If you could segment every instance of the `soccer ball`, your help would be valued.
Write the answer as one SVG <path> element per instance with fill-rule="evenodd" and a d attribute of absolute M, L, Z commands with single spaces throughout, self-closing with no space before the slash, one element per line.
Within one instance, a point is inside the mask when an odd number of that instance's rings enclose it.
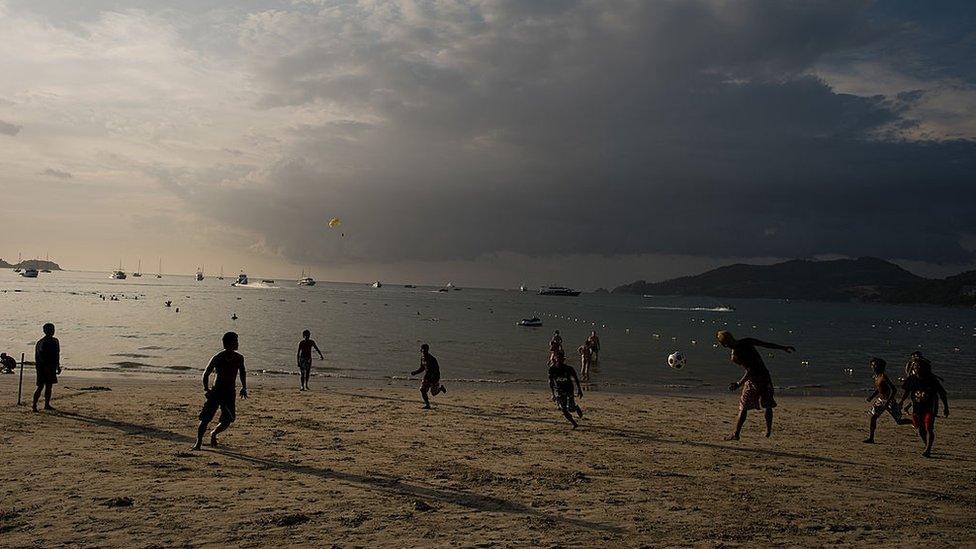
<path fill-rule="evenodd" d="M 671 368 L 675 369 L 679 369 L 683 368 L 686 364 L 686 359 L 683 354 L 679 351 L 675 351 L 669 355 L 668 360 L 668 364 Z"/>

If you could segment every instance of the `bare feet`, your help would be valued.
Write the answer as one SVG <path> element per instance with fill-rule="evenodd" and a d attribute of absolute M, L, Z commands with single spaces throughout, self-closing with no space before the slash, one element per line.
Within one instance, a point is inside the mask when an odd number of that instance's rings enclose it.
<path fill-rule="evenodd" d="M 738 434 L 731 434 L 733 435 L 729 435 L 724 438 L 725 441 L 736 441 L 740 440 L 740 438 Z"/>
<path fill-rule="evenodd" d="M 197 451 L 201 450 L 202 445 L 202 441 L 200 440 L 198 440 L 194 446 L 192 448 L 193 451 Z"/>
<path fill-rule="evenodd" d="M 572 429 L 574 430 L 578 428 L 578 423 L 574 422 L 572 424 Z"/>
<path fill-rule="evenodd" d="M 772 431 L 766 431 L 765 436 L 766 438 L 770 438 L 772 434 Z"/>
<path fill-rule="evenodd" d="M 44 410 L 53 411 L 56 409 L 52 406 L 48 404 L 44 406 Z"/>
<path fill-rule="evenodd" d="M 872 444 L 875 442 L 873 438 L 868 438 L 863 440 L 863 443 Z"/>
<path fill-rule="evenodd" d="M 32 408 L 32 410 L 34 413 L 38 413 L 39 411 L 36 405 L 33 405 Z"/>
<path fill-rule="evenodd" d="M 927 450 L 922 453 L 923 458 L 924 457 L 929 458 L 931 457 L 931 451 L 929 450 Z"/>
<path fill-rule="evenodd" d="M 210 446 L 213 447 L 217 447 L 218 445 L 217 439 L 217 435 L 214 433 L 212 433 L 210 439 Z"/>
<path fill-rule="evenodd" d="M 426 405 L 421 408 L 423 409 L 432 409 L 430 405 Z"/>
<path fill-rule="evenodd" d="M 577 407 L 577 413 L 579 418 L 582 418 L 584 414 L 581 408 Z"/>

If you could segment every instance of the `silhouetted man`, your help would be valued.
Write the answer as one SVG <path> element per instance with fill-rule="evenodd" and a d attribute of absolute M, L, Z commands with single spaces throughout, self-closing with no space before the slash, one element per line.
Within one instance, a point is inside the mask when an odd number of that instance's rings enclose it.
<path fill-rule="evenodd" d="M 439 365 L 436 358 L 429 353 L 429 345 L 425 343 L 421 347 L 421 364 L 418 370 L 411 372 L 411 375 L 416 375 L 424 371 L 424 376 L 421 387 L 421 392 L 424 403 L 424 409 L 429 409 L 431 408 L 428 396 L 428 390 L 435 396 L 442 392 L 446 393 L 446 388 L 440 384 L 440 376 Z"/>
<path fill-rule="evenodd" d="M 44 410 L 55 410 L 50 404 L 53 387 L 58 381 L 57 376 L 61 373 L 60 360 L 60 348 L 58 339 L 54 337 L 55 327 L 52 323 L 46 323 L 43 327 L 44 336 L 36 343 L 35 350 L 36 383 L 37 388 L 34 394 L 32 408 L 34 412 L 38 411 L 37 406 L 40 395 L 43 389 L 45 398 Z"/>
<path fill-rule="evenodd" d="M 313 348 L 319 355 L 321 360 L 324 360 L 324 357 L 314 341 L 310 339 L 310 331 L 305 329 L 302 333 L 303 339 L 298 345 L 297 359 L 301 377 L 301 390 L 309 390 L 308 384 L 310 377 L 312 354 Z"/>
<path fill-rule="evenodd" d="M 236 420 L 236 379 L 239 373 L 242 387 L 239 394 L 244 400 L 248 397 L 246 385 L 246 373 L 243 356 L 237 352 L 239 346 L 238 335 L 233 332 L 226 332 L 222 339 L 224 350 L 213 357 L 203 375 L 203 383 L 206 399 L 199 416 L 200 421 L 194 450 L 199 450 L 202 445 L 203 436 L 209 424 L 219 408 L 221 414 L 218 424 L 211 434 L 211 446 L 217 446 L 217 435 L 227 429 Z M 208 385 L 211 372 L 217 372 L 213 388 Z"/>
<path fill-rule="evenodd" d="M 733 434 L 728 436 L 724 440 L 738 440 L 749 409 L 763 409 L 766 423 L 766 437 L 771 437 L 773 422 L 773 410 L 777 405 L 774 398 L 774 391 L 770 373 L 756 347 L 781 350 L 791 354 L 796 348 L 766 342 L 751 338 L 737 339 L 728 331 L 719 331 L 716 338 L 722 346 L 731 350 L 731 361 L 746 370 L 742 377 L 728 386 L 731 392 L 741 387 L 738 416 Z"/>

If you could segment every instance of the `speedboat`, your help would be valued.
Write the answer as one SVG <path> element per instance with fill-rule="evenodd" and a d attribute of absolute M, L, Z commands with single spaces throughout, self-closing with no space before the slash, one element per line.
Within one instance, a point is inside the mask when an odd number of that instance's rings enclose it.
<path fill-rule="evenodd" d="M 31 278 L 37 278 L 38 276 L 38 270 L 33 268 L 28 268 L 23 270 L 21 274 L 22 277 Z"/>
<path fill-rule="evenodd" d="M 232 283 L 231 286 L 245 286 L 249 284 L 248 278 L 246 274 L 242 272 L 239 276 L 236 282 Z"/>
<path fill-rule="evenodd" d="M 531 318 L 524 318 L 517 323 L 518 326 L 527 327 L 539 327 L 543 326 L 542 320 L 537 317 Z"/>
<path fill-rule="evenodd" d="M 547 286 L 539 289 L 539 295 L 552 296 L 579 296 L 581 292 L 570 288 L 557 286 Z"/>
<path fill-rule="evenodd" d="M 198 270 L 195 277 L 197 281 L 203 281 L 204 279 L 204 274 L 202 270 L 203 269 L 198 269 Z"/>
<path fill-rule="evenodd" d="M 274 284 L 275 281 L 271 279 L 262 279 L 262 281 L 260 282 L 267 284 Z"/>
<path fill-rule="evenodd" d="M 121 280 L 123 280 L 127 278 L 127 276 L 125 272 L 121 270 L 116 270 L 111 276 L 112 279 Z"/>
<path fill-rule="evenodd" d="M 519 290 L 521 292 L 525 292 L 529 289 L 524 285 L 520 285 Z"/>
<path fill-rule="evenodd" d="M 411 284 L 408 284 L 404 285 L 404 288 L 413 289 L 411 288 L 416 288 L 416 285 Z"/>
<path fill-rule="evenodd" d="M 379 281 L 375 281 L 371 286 L 374 288 L 380 288 L 382 287 L 382 283 Z"/>

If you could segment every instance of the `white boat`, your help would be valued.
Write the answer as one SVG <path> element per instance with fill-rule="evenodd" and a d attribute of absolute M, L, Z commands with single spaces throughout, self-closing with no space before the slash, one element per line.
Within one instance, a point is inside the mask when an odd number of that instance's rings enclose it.
<path fill-rule="evenodd" d="M 141 268 L 141 258 L 138 262 L 137 271 L 132 274 L 133 277 L 142 277 Z"/>
<path fill-rule="evenodd" d="M 372 285 L 373 288 L 380 288 L 382 287 L 382 283 L 379 281 L 375 281 Z"/>
<path fill-rule="evenodd" d="M 316 282 L 311 276 L 306 275 L 304 269 L 303 269 L 301 278 L 298 280 L 297 284 L 300 286 L 314 286 Z"/>
<path fill-rule="evenodd" d="M 529 289 L 524 285 L 520 285 L 519 290 L 521 292 L 525 292 Z"/>
<path fill-rule="evenodd" d="M 454 289 L 455 287 L 455 285 L 451 282 L 450 282 L 446 284 L 445 288 L 450 289 Z"/>
<path fill-rule="evenodd" d="M 110 278 L 118 280 L 123 280 L 127 278 L 126 273 L 122 269 L 122 264 L 120 259 L 119 268 L 113 272 Z"/>
<path fill-rule="evenodd" d="M 23 270 L 21 274 L 22 277 L 31 278 L 37 278 L 38 276 L 38 270 L 33 268 L 28 268 Z"/>
<path fill-rule="evenodd" d="M 543 326 L 542 320 L 537 317 L 531 318 L 525 318 L 521 320 L 517 323 L 518 326 L 527 327 L 539 327 Z"/>
<path fill-rule="evenodd" d="M 232 283 L 232 286 L 245 286 L 249 284 L 248 278 L 247 274 L 241 272 L 236 282 Z"/>
<path fill-rule="evenodd" d="M 554 296 L 579 296 L 581 292 L 570 288 L 557 286 L 545 286 L 539 290 L 539 295 Z"/>

